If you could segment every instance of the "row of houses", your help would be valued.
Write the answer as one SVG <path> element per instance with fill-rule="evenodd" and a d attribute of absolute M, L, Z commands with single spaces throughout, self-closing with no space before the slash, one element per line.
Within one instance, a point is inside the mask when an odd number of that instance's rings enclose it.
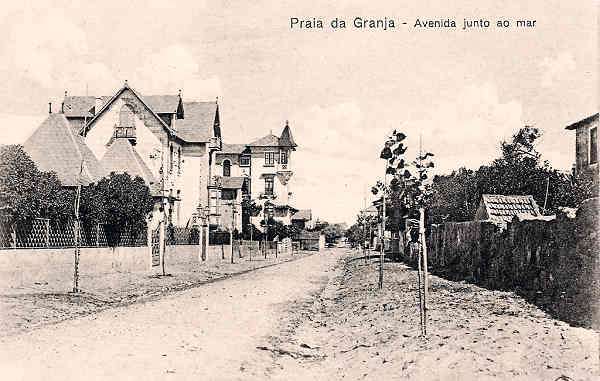
<path fill-rule="evenodd" d="M 280 135 L 269 134 L 246 144 L 223 143 L 218 100 L 205 102 L 185 101 L 181 94 L 144 96 L 135 90 L 126 82 L 113 96 L 73 96 L 66 92 L 58 109 L 53 110 L 50 102 L 48 117 L 23 144 L 25 150 L 42 171 L 55 171 L 64 187 L 74 187 L 94 183 L 111 172 L 124 173 L 141 177 L 149 187 L 155 202 L 152 221 L 154 225 L 164 217 L 175 226 L 184 226 L 208 224 L 211 230 L 242 230 L 244 224 L 251 222 L 260 228 L 260 220 L 265 219 L 265 213 L 271 213 L 273 218 L 287 224 L 294 223 L 309 227 L 312 218 L 310 210 L 300 210 L 293 207 L 291 180 L 293 176 L 292 156 L 298 146 L 293 137 L 291 128 L 286 120 Z M 263 207 L 259 216 L 249 217 L 242 205 L 245 199 L 253 199 Z"/>

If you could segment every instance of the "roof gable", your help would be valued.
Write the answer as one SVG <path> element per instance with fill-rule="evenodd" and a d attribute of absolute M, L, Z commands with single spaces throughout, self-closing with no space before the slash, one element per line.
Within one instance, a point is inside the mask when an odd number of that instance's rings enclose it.
<path fill-rule="evenodd" d="M 533 217 L 540 217 L 541 215 L 537 204 L 533 196 L 529 195 L 524 196 L 520 195 L 498 195 L 484 194 L 481 201 L 487 214 L 487 219 L 503 222 L 510 222 L 515 217 L 522 215 Z"/>
<path fill-rule="evenodd" d="M 64 114 L 50 114 L 46 119 L 23 144 L 25 150 L 41 171 L 55 171 L 59 179 L 64 186 L 77 186 L 81 180 L 83 186 L 97 181 L 105 175 L 105 170 L 86 144 L 81 136 L 73 132 Z"/>
<path fill-rule="evenodd" d="M 243 144 L 230 144 L 222 143 L 221 151 L 218 151 L 217 154 L 240 154 L 244 153 L 247 149 L 247 145 Z"/>
<path fill-rule="evenodd" d="M 103 105 L 100 110 L 96 110 L 96 113 L 92 119 L 82 129 L 79 133 L 84 133 L 88 130 L 91 129 L 94 124 L 104 112 L 108 110 L 111 106 L 125 91 L 129 90 L 138 100 L 152 115 L 169 133 L 174 134 L 174 132 L 171 128 L 144 100 L 138 93 L 125 82 L 124 86 L 118 90 L 116 94 L 111 97 L 108 101 L 103 103 Z"/>

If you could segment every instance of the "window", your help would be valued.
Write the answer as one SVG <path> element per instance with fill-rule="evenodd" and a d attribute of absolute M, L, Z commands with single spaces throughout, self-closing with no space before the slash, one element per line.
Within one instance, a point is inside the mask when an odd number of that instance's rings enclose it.
<path fill-rule="evenodd" d="M 266 177 L 265 180 L 265 195 L 273 195 L 274 182 L 274 178 L 272 177 Z"/>
<path fill-rule="evenodd" d="M 597 136 L 597 128 L 595 127 L 590 129 L 590 164 L 593 164 L 598 162 L 598 157 Z"/>
<path fill-rule="evenodd" d="M 181 166 L 182 162 L 181 153 L 181 148 L 178 148 L 178 174 L 181 174 Z"/>
<path fill-rule="evenodd" d="M 224 160 L 223 163 L 223 177 L 230 177 L 231 175 L 231 164 L 229 160 Z"/>
<path fill-rule="evenodd" d="M 169 170 L 171 173 L 173 169 L 174 153 L 173 145 L 171 143 L 170 148 L 169 165 Z"/>
<path fill-rule="evenodd" d="M 265 164 L 263 165 L 270 167 L 274 166 L 275 162 L 275 152 L 265 152 Z"/>
<path fill-rule="evenodd" d="M 250 161 L 251 159 L 249 155 L 242 155 L 240 159 L 240 166 L 250 166 Z"/>
<path fill-rule="evenodd" d="M 281 164 L 288 164 L 288 155 L 287 151 L 281 151 L 280 156 L 280 160 Z"/>

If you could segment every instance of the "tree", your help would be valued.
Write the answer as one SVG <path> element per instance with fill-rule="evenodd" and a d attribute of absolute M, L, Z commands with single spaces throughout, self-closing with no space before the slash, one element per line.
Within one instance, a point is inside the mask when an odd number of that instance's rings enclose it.
<path fill-rule="evenodd" d="M 255 238 L 260 238 L 262 234 L 251 222 L 251 217 L 255 217 L 259 216 L 263 206 L 259 204 L 254 200 L 248 198 L 242 200 L 242 222 L 243 230 L 242 235 L 244 239 L 252 240 Z"/>
<path fill-rule="evenodd" d="M 7 145 L 0 147 L 0 210 L 9 220 L 10 224 L 29 222 L 34 218 L 47 218 L 55 220 L 65 220 L 73 215 L 73 208 L 74 192 L 64 189 L 55 173 L 40 171 L 35 164 L 23 149 L 22 145 Z"/>
<path fill-rule="evenodd" d="M 108 240 L 111 247 L 119 243 L 121 230 L 128 229 L 135 235 L 146 227 L 146 218 L 153 209 L 154 203 L 148 187 L 141 177 L 132 178 L 127 172 L 119 174 L 112 172 L 108 177 L 104 177 L 95 184 L 88 186 L 82 193 L 81 204 L 80 208 L 82 217 L 89 222 L 102 223 L 107 225 L 109 235 Z"/>

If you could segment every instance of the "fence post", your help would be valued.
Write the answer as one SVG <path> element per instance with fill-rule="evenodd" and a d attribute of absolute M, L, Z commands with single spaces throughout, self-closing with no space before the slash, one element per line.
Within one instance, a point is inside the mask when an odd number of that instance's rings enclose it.
<path fill-rule="evenodd" d="M 99 239 L 100 223 L 97 223 L 96 230 L 96 247 L 97 247 L 101 246 L 99 244 Z"/>
<path fill-rule="evenodd" d="M 17 237 L 16 232 L 14 228 L 14 225 L 11 225 L 11 229 L 12 243 L 12 247 L 15 248 L 17 247 Z"/>

